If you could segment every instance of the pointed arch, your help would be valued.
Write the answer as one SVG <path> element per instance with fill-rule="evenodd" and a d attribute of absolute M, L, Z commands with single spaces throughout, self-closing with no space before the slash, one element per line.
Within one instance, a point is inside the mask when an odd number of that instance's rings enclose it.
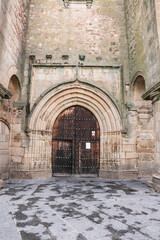
<path fill-rule="evenodd" d="M 67 108 L 75 105 L 79 105 L 86 108 L 92 112 L 96 117 L 100 125 L 102 132 L 109 131 L 120 131 L 122 124 L 120 111 L 117 105 L 111 97 L 107 93 L 93 85 L 82 82 L 76 81 L 75 82 L 62 84 L 56 86 L 50 89 L 41 96 L 33 107 L 30 115 L 29 128 L 35 130 L 51 130 L 53 126 L 55 120 L 60 113 Z"/>

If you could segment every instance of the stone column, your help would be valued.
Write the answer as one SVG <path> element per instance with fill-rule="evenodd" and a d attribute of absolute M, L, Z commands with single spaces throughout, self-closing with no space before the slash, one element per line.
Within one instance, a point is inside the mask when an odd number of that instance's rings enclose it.
<path fill-rule="evenodd" d="M 152 181 L 149 185 L 154 188 L 157 192 L 160 192 L 160 91 L 154 93 L 154 97 L 152 94 L 153 103 L 154 117 L 154 121 L 155 139 L 155 173 L 153 174 Z"/>
<path fill-rule="evenodd" d="M 0 85 L 0 118 L 1 116 L 2 111 L 3 99 L 9 99 L 13 96 L 12 95 L 1 83 Z M 0 189 L 3 188 L 3 184 L 4 186 L 3 182 L 3 181 L 4 180 L 0 179 Z"/>

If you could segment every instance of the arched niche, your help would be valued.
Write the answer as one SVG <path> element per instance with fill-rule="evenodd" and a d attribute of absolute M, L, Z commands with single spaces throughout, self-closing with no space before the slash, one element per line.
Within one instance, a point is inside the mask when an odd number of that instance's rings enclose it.
<path fill-rule="evenodd" d="M 12 100 L 16 102 L 16 100 L 17 102 L 20 96 L 20 83 L 18 77 L 15 75 L 13 75 L 10 79 L 8 89 L 12 94 L 13 96 L 12 95 Z"/>
<path fill-rule="evenodd" d="M 131 95 L 131 98 L 134 103 L 139 103 L 144 102 L 142 98 L 142 96 L 145 92 L 145 81 L 143 77 L 144 76 L 138 75 L 133 83 Z"/>

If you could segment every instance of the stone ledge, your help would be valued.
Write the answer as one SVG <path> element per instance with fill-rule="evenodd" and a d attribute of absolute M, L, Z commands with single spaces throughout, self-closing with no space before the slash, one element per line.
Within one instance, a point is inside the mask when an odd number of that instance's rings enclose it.
<path fill-rule="evenodd" d="M 47 179 L 52 178 L 52 170 L 27 170 L 29 171 L 25 170 L 27 171 L 19 170 L 20 171 L 16 170 L 12 172 L 11 170 L 10 175 L 10 179 Z"/>
<path fill-rule="evenodd" d="M 12 93 L 11 95 L 10 91 L 8 91 L 1 83 L 0 85 L 0 96 L 1 98 L 10 99 L 12 97 Z"/>
<path fill-rule="evenodd" d="M 0 188 L 1 190 L 4 186 L 4 184 L 3 180 L 0 179 Z"/>

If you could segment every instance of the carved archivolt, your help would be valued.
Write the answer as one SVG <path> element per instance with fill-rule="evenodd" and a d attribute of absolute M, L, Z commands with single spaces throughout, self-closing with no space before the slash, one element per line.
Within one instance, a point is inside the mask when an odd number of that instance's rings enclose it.
<path fill-rule="evenodd" d="M 52 89 L 41 98 L 32 112 L 30 119 L 29 127 L 31 130 L 44 131 L 48 130 L 48 131 L 52 130 L 54 122 L 59 114 L 64 110 L 69 107 L 76 105 L 82 106 L 86 108 L 92 112 L 96 117 L 100 125 L 101 133 L 108 132 L 117 131 L 121 131 L 121 120 L 120 113 L 117 106 L 111 98 L 104 92 L 102 90 L 88 84 L 79 82 L 78 80 L 73 83 L 67 83 Z"/>

